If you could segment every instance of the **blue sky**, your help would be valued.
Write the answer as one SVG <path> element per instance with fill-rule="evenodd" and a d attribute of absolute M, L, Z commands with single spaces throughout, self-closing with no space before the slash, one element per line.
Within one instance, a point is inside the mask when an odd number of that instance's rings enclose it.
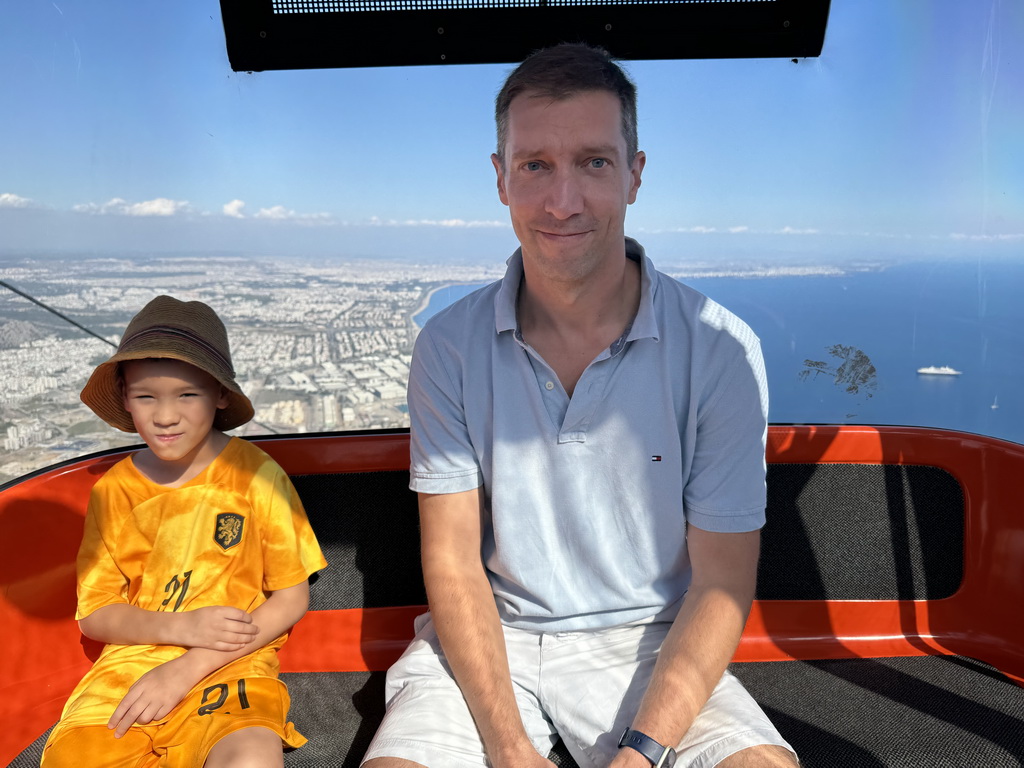
<path fill-rule="evenodd" d="M 489 155 L 493 148 L 492 100 L 509 65 L 235 73 L 227 62 L 218 3 L 213 0 L 161 3 L 132 0 L 19 0 L 0 13 L 0 251 L 246 251 L 301 255 L 491 259 L 515 245 L 506 211 L 496 197 Z M 1021 255 L 1024 247 L 1024 4 L 1015 0 L 896 2 L 889 0 L 834 0 L 823 56 L 813 60 L 629 62 L 640 93 L 640 145 L 649 155 L 642 188 L 626 229 L 677 259 L 995 252 Z"/>

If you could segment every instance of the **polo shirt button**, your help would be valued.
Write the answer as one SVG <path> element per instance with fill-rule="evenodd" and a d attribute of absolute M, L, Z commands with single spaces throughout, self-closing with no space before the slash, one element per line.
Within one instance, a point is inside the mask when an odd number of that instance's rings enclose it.
<path fill-rule="evenodd" d="M 554 386 L 553 382 L 549 380 L 545 384 L 545 388 L 550 391 L 554 388 Z"/>

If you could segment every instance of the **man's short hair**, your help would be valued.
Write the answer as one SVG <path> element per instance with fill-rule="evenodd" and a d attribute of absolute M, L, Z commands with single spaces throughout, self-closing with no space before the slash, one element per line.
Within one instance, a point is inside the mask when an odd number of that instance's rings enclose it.
<path fill-rule="evenodd" d="M 563 100 L 587 91 L 608 91 L 619 98 L 621 109 L 622 131 L 626 144 L 628 161 L 632 162 L 638 150 L 637 125 L 636 86 L 603 48 L 580 44 L 563 43 L 556 46 L 539 50 L 526 59 L 509 75 L 496 99 L 495 114 L 497 129 L 497 156 L 504 167 L 510 104 L 515 97 L 523 93 L 555 100 Z"/>

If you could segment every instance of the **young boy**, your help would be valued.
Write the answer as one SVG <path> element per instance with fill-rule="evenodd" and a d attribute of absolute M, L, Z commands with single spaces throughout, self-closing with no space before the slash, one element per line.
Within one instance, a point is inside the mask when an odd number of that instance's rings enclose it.
<path fill-rule="evenodd" d="M 225 766 L 283 766 L 282 746 L 300 747 L 306 740 L 287 719 L 289 696 L 279 677 L 277 652 L 308 607 L 308 577 L 327 565 L 288 475 L 268 456 L 249 442 L 223 434 L 253 418 L 253 406 L 235 382 L 224 325 L 208 305 L 161 296 L 150 302 L 129 324 L 116 354 L 96 368 L 80 397 L 99 417 L 120 430 L 138 433 L 148 447 L 114 465 L 92 490 L 78 562 L 78 618 L 83 634 L 106 644 L 101 655 L 73 692 L 43 751 L 43 768 L 70 766 L 193 768 Z"/>

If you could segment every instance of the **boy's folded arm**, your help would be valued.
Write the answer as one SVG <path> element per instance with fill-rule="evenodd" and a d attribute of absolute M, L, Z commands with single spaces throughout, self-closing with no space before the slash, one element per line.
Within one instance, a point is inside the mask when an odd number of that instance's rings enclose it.
<path fill-rule="evenodd" d="M 152 611 L 125 603 L 116 603 L 101 607 L 79 620 L 80 630 L 88 637 L 101 642 L 123 645 L 176 645 L 186 647 L 201 647 L 224 651 L 240 649 L 249 645 L 257 631 L 250 615 L 241 609 L 228 606 L 210 606 L 183 612 Z"/>
<path fill-rule="evenodd" d="M 305 580 L 299 584 L 271 593 L 265 603 L 254 610 L 251 615 L 256 632 L 251 640 L 238 650 L 222 651 L 201 647 L 192 647 L 184 654 L 160 665 L 144 675 L 130 688 L 107 723 L 119 738 L 133 723 L 145 724 L 164 716 L 203 678 L 229 663 L 268 644 L 292 627 L 307 611 L 309 599 L 309 582 Z"/>
<path fill-rule="evenodd" d="M 256 631 L 250 640 L 240 647 L 224 650 L 196 646 L 191 648 L 180 659 L 197 673 L 196 681 L 234 660 L 268 644 L 287 631 L 302 618 L 309 606 L 309 581 L 305 580 L 294 586 L 272 592 L 266 601 L 251 613 L 252 626 Z"/>

